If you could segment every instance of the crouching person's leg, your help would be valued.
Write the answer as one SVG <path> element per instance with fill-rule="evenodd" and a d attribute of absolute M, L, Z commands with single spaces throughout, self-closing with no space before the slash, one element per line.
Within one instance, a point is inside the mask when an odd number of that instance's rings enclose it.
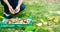
<path fill-rule="evenodd" d="M 20 7 L 20 11 L 21 11 L 25 9 L 25 5 L 23 3 Z"/>
<path fill-rule="evenodd" d="M 20 7 L 20 11 L 17 13 L 15 15 L 19 13 L 25 9 L 26 7 L 23 3 Z"/>
<path fill-rule="evenodd" d="M 13 17 L 11 16 L 8 8 L 6 7 L 4 7 L 4 17 L 9 19 Z"/>
<path fill-rule="evenodd" d="M 10 18 L 11 18 L 9 10 L 7 6 L 3 1 L 4 0 L 1 0 L 1 4 L 4 6 L 4 17 L 9 19 Z M 11 0 L 9 0 L 10 5 L 11 4 Z"/>

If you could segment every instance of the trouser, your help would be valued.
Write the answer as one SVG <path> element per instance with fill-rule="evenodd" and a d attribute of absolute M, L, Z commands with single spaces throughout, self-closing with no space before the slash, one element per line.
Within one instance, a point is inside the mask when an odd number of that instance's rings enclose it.
<path fill-rule="evenodd" d="M 7 6 L 3 1 L 4 0 L 1 0 L 1 3 L 4 7 L 4 17 L 9 18 L 10 18 L 10 14 L 9 16 L 10 12 Z M 18 4 L 18 0 L 8 0 L 9 4 L 11 5 L 14 10 Z M 22 3 L 20 7 L 20 11 L 24 10 L 25 9 L 25 5 Z"/>

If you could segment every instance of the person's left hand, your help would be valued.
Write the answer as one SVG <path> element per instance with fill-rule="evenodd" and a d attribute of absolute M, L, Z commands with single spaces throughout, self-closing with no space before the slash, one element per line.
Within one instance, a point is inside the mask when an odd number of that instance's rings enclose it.
<path fill-rule="evenodd" d="M 15 12 L 16 13 L 18 13 L 20 11 L 20 7 L 16 7 Z"/>

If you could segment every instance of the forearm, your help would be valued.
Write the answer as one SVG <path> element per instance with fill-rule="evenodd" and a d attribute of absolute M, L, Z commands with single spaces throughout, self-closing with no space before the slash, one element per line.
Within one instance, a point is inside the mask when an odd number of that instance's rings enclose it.
<path fill-rule="evenodd" d="M 18 3 L 17 7 L 20 7 L 23 2 L 23 0 L 19 0 Z"/>
<path fill-rule="evenodd" d="M 5 4 L 9 7 L 11 6 L 8 1 L 9 0 L 3 0 Z"/>

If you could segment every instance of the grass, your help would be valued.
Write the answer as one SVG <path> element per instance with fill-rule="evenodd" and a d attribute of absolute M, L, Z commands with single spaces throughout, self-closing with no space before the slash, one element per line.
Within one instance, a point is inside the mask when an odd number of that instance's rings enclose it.
<path fill-rule="evenodd" d="M 60 6 L 57 4 L 54 1 L 50 2 L 45 0 L 44 2 L 43 0 L 37 0 L 37 1 L 36 0 L 30 1 L 29 0 L 24 0 L 24 2 L 26 6 L 25 10 L 22 11 L 22 12 L 19 13 L 20 13 L 14 16 L 14 17 L 19 17 L 19 18 L 27 18 L 28 16 L 32 16 L 33 17 L 33 21 L 35 23 L 39 22 L 41 17 L 48 17 L 48 16 L 54 16 L 57 17 L 58 19 L 60 19 L 60 13 L 57 13 L 60 12 L 59 10 L 60 10 Z M 4 11 L 4 9 L 3 6 L 0 4 L 0 15 L 2 15 L 3 16 L 3 11 Z M 60 26 L 60 24 L 59 25 L 58 27 Z M 4 28 L 3 30 L 5 30 Z M 58 30 L 59 28 L 57 30 L 60 31 Z M 54 30 L 54 31 L 56 31 Z M 40 2 L 39 2 L 40 1 Z M 54 3 L 53 2 L 54 2 Z M 58 3 L 58 2 L 57 2 Z M 51 3 L 51 4 L 50 3 Z M 59 4 L 60 4 L 60 3 Z M 57 12 L 58 11 L 58 12 Z M 60 20 L 59 21 L 60 21 Z M 60 23 L 60 22 L 59 22 Z M 57 27 L 56 27 L 57 28 Z M 55 28 L 54 28 L 55 29 Z"/>

